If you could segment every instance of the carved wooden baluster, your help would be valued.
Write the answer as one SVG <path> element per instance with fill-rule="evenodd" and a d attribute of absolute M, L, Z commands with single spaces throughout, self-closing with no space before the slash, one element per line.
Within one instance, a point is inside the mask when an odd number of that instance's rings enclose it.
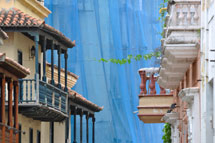
<path fill-rule="evenodd" d="M 156 77 L 154 77 L 154 73 L 152 73 L 150 77 L 150 82 L 149 86 L 150 90 L 150 94 L 156 94 L 156 91 L 155 87 Z"/>
<path fill-rule="evenodd" d="M 141 79 L 140 90 L 141 88 L 140 94 L 147 94 L 146 85 L 147 77 L 146 76 L 146 72 L 144 71 L 139 71 L 139 72 Z"/>
<path fill-rule="evenodd" d="M 160 94 L 166 94 L 166 90 L 160 86 L 159 85 L 160 89 Z"/>

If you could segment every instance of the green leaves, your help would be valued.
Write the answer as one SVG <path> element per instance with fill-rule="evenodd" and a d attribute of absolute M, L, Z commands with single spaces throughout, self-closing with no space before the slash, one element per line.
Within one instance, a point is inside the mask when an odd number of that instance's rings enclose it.
<path fill-rule="evenodd" d="M 164 134 L 162 138 L 164 142 L 162 143 L 171 143 L 171 125 L 169 123 L 165 123 L 164 127 L 162 131 L 164 132 Z"/>
<path fill-rule="evenodd" d="M 127 58 L 121 59 L 106 59 L 102 58 L 97 61 L 102 62 L 106 62 L 104 63 L 110 62 L 116 64 L 120 64 L 120 65 L 124 64 L 128 62 L 130 64 L 133 58 L 135 61 L 140 61 L 141 59 L 148 60 L 152 58 L 153 57 L 160 57 L 161 55 L 161 53 L 159 52 L 155 52 L 153 53 L 143 55 L 139 55 L 141 54 L 135 56 L 131 55 L 128 55 Z"/>

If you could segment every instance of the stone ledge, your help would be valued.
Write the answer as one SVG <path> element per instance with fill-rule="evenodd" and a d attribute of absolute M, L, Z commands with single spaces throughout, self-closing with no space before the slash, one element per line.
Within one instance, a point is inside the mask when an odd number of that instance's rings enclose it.
<path fill-rule="evenodd" d="M 181 90 L 178 95 L 182 100 L 183 101 L 187 102 L 188 104 L 192 104 L 193 102 L 194 96 L 198 94 L 199 94 L 199 88 L 197 87 L 193 87 L 191 88 L 186 88 Z"/>
<path fill-rule="evenodd" d="M 176 112 L 170 112 L 172 113 L 167 113 L 163 116 L 162 120 L 168 123 L 173 124 L 179 119 L 179 114 Z"/>

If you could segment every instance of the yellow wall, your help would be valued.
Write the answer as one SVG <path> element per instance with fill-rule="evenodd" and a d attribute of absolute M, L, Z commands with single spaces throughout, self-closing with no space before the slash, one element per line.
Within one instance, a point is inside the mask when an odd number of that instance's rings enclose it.
<path fill-rule="evenodd" d="M 46 8 L 38 2 L 35 0 L 0 0 L 0 9 L 3 8 L 7 9 L 11 8 L 15 8 L 14 7 L 19 9 L 25 13 L 30 15 L 34 17 L 42 20 L 46 17 L 48 17 L 48 16 L 51 12 Z"/>
<path fill-rule="evenodd" d="M 10 33 L 12 32 L 8 33 L 9 37 L 10 38 L 4 41 L 4 45 L 0 47 L 0 52 L 2 53 L 6 53 L 6 56 L 15 60 L 16 61 L 18 61 L 18 50 L 21 51 L 22 51 L 23 57 L 23 66 L 27 68 L 29 68 L 31 73 L 25 78 L 30 79 L 28 78 L 32 79 L 34 78 L 35 70 L 35 56 L 32 60 L 32 58 L 30 58 L 30 50 L 33 45 L 35 46 L 35 45 L 34 41 L 33 41 L 27 37 L 20 33 L 16 32 Z M 41 63 L 42 59 L 41 52 L 41 48 L 39 45 L 39 63 Z M 42 66 L 41 67 L 42 69 Z"/>

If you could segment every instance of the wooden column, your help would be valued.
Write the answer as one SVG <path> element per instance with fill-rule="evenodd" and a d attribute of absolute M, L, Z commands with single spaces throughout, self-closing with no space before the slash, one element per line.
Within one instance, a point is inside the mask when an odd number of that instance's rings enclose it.
<path fill-rule="evenodd" d="M 35 73 L 37 77 L 38 75 L 36 74 L 39 74 L 38 67 L 38 49 L 39 49 L 38 45 L 39 39 L 39 35 L 35 35 L 34 39 L 35 43 L 35 67 L 36 73 Z"/>
<path fill-rule="evenodd" d="M 52 40 L 51 45 L 51 84 L 54 85 L 54 44 Z"/>
<path fill-rule="evenodd" d="M 92 143 L 95 143 L 95 117 L 93 115 L 92 120 L 93 124 L 92 133 Z"/>
<path fill-rule="evenodd" d="M 39 57 L 38 59 L 38 54 L 39 44 L 38 46 L 39 42 L 39 35 L 37 34 L 36 33 L 34 37 L 35 45 L 35 71 L 36 69 L 35 76 L 35 96 L 36 102 L 39 102 L 39 71 L 38 68 L 39 70 L 39 65 L 38 61 Z"/>
<path fill-rule="evenodd" d="M 46 81 L 46 44 L 47 42 L 45 37 L 44 36 L 43 49 L 43 79 L 42 77 L 43 81 L 47 82 Z"/>
<path fill-rule="evenodd" d="M 67 62 L 68 58 L 67 49 L 64 54 L 65 62 L 65 89 L 64 89 L 67 93 L 68 88 L 67 90 Z"/>
<path fill-rule="evenodd" d="M 89 116 L 87 112 L 86 117 L 86 142 L 89 143 L 89 131 L 88 122 Z"/>
<path fill-rule="evenodd" d="M 59 45 L 58 47 L 58 88 L 61 88 L 61 80 L 60 82 L 61 76 L 61 49 Z"/>
<path fill-rule="evenodd" d="M 14 84 L 15 88 L 13 89 L 15 89 L 14 93 L 15 91 L 14 98 L 14 127 L 18 130 L 19 130 L 18 119 L 18 102 L 19 92 L 18 81 L 15 81 Z M 17 132 L 16 137 L 16 143 L 20 142 L 19 141 L 19 135 Z"/>
<path fill-rule="evenodd" d="M 13 89 L 13 83 L 12 79 L 9 79 L 9 80 L 8 84 L 9 82 L 8 90 L 8 125 L 11 127 L 13 127 L 13 123 L 12 118 L 13 114 L 13 110 L 12 105 L 13 107 L 12 102 L 12 95 L 13 91 L 12 93 Z M 9 142 L 12 143 L 13 139 L 13 131 L 11 128 L 9 131 Z"/>
<path fill-rule="evenodd" d="M 6 128 L 5 127 L 5 76 L 3 75 L 1 82 L 1 121 L 3 125 L 2 128 L 2 143 L 5 143 L 5 134 L 6 136 L 5 132 Z"/>
<path fill-rule="evenodd" d="M 73 143 L 77 143 L 76 138 L 76 120 L 77 108 L 75 106 L 74 111 L 74 139 Z"/>
<path fill-rule="evenodd" d="M 83 141 L 83 133 L 82 135 L 83 123 L 82 121 L 83 117 L 83 111 L 81 111 L 80 116 L 80 143 L 84 142 Z"/>

